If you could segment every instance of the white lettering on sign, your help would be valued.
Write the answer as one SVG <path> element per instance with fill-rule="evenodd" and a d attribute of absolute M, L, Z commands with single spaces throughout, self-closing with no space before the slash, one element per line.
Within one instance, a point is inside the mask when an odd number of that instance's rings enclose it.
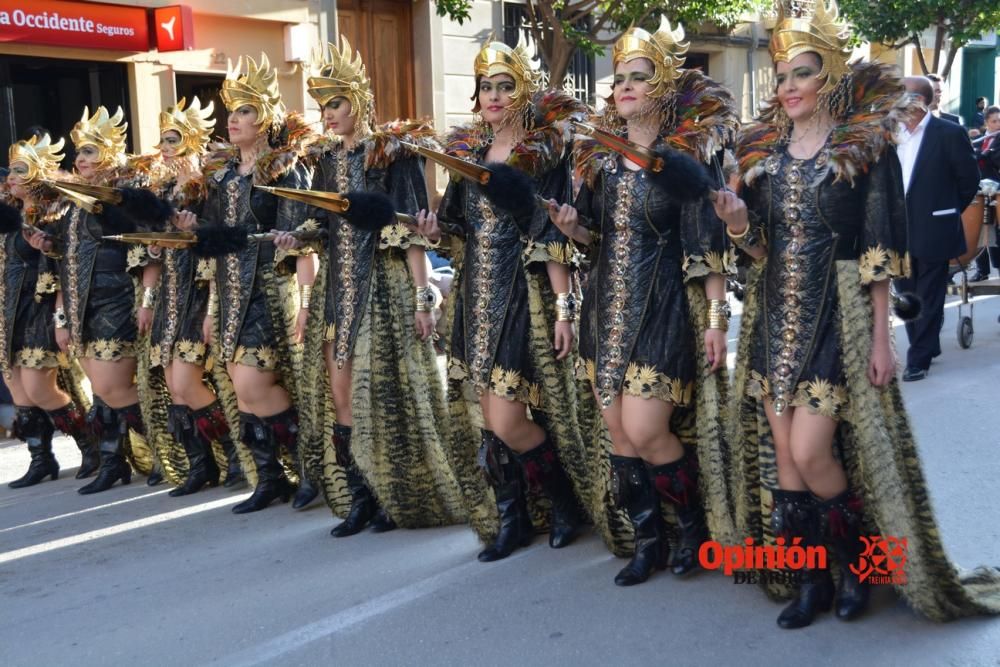
<path fill-rule="evenodd" d="M 18 8 L 11 13 L 6 11 L 0 12 L 0 25 L 11 25 L 30 28 L 66 32 L 95 33 L 111 36 L 136 36 L 135 28 L 129 26 L 115 25 L 107 25 L 90 20 L 83 17 L 68 17 L 62 16 L 57 12 L 28 13 Z"/>

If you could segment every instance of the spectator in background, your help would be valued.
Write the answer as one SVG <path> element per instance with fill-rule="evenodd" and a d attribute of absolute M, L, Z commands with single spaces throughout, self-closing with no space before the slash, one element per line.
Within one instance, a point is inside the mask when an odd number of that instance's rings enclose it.
<path fill-rule="evenodd" d="M 979 97 L 976 101 L 976 111 L 973 117 L 973 122 L 970 131 L 970 135 L 974 132 L 978 133 L 973 136 L 979 136 L 984 130 L 986 123 L 986 115 L 985 113 L 988 105 L 988 101 L 986 97 Z"/>
<path fill-rule="evenodd" d="M 962 126 L 961 118 L 956 115 L 942 111 L 939 109 L 942 93 L 942 83 L 943 79 L 938 75 L 934 73 L 926 74 L 926 78 L 930 80 L 933 88 L 933 98 L 929 107 L 932 115 Z"/>
<path fill-rule="evenodd" d="M 948 261 L 964 253 L 967 248 L 960 214 L 973 199 L 978 189 L 979 172 L 969 139 L 964 130 L 955 124 L 935 117 L 929 111 L 935 94 L 927 77 L 906 77 L 903 81 L 907 92 L 922 97 L 926 107 L 906 119 L 899 132 L 898 156 L 901 163 L 906 202 L 911 272 L 909 277 L 896 280 L 900 292 L 916 292 L 923 304 L 919 317 L 905 324 L 910 344 L 903 381 L 917 381 L 926 377 L 932 358 L 941 354 L 940 335 L 948 276 Z"/>
<path fill-rule="evenodd" d="M 985 135 L 972 142 L 979 165 L 981 179 L 988 179 L 1000 182 L 1000 106 L 995 106 L 986 107 L 984 115 Z M 995 207 L 988 207 L 988 224 L 995 227 L 988 231 L 988 252 L 980 253 L 976 259 L 977 272 L 969 280 L 974 282 L 985 280 L 990 277 L 990 263 L 1000 270 L 1000 247 L 998 247 L 995 226 L 997 213 Z"/>

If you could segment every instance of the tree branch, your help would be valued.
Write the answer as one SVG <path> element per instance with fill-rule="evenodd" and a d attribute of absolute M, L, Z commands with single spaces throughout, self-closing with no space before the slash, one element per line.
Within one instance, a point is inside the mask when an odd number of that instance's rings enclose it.
<path fill-rule="evenodd" d="M 910 38 L 916 48 L 916 52 L 918 57 L 918 61 L 924 74 L 930 73 L 929 71 L 926 60 L 924 56 L 920 41 L 919 35 L 915 34 Z"/>

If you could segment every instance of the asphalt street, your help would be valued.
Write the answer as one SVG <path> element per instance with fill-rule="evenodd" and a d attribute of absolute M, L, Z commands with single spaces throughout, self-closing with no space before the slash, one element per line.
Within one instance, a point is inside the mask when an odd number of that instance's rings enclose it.
<path fill-rule="evenodd" d="M 24 445 L 6 440 L 0 446 L 0 665 L 5 667 L 67 665 L 304 665 L 747 665 L 1000 665 L 1000 619 L 975 618 L 941 625 L 916 616 L 887 589 L 879 590 L 870 613 L 850 625 L 824 614 L 810 629 L 783 632 L 773 622 L 781 606 L 768 601 L 759 590 L 712 572 L 684 581 L 659 573 L 644 585 L 624 590 L 611 582 L 621 565 L 592 534 L 565 550 L 550 550 L 543 538 L 498 564 L 477 563 L 477 539 L 463 526 L 336 539 L 328 535 L 336 520 L 319 502 L 301 513 L 279 504 L 257 514 L 234 516 L 228 509 L 248 494 L 218 488 L 175 500 L 167 496 L 168 486 L 146 487 L 143 477 L 99 495 L 79 496 L 73 475 L 80 458 L 69 439 L 59 438 L 56 451 L 64 470 L 60 480 L 17 491 L 6 487 L 28 464 Z M 964 566 L 1000 565 L 1000 324 L 1000 297 L 977 302 L 972 349 L 960 350 L 955 335 L 957 308 L 948 305 L 942 353 L 925 381 L 904 385 L 944 543 L 955 562 Z M 906 336 L 897 328 L 898 351 L 905 352 Z"/>

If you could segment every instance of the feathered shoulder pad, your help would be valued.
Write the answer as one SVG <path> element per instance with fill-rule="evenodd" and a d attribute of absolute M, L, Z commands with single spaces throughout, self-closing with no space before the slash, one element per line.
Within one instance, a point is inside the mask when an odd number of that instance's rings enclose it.
<path fill-rule="evenodd" d="M 567 93 L 557 90 L 547 90 L 536 93 L 532 98 L 531 107 L 533 114 L 530 125 L 522 141 L 516 144 L 506 163 L 533 176 L 538 177 L 555 168 L 564 157 L 572 138 L 572 121 L 585 119 L 590 109 L 586 105 Z M 451 155 L 465 159 L 475 160 L 486 147 L 481 128 L 472 124 L 456 126 L 444 138 L 444 150 Z"/>
<path fill-rule="evenodd" d="M 268 185 L 277 181 L 295 168 L 313 143 L 319 140 L 319 136 L 298 112 L 291 112 L 286 115 L 278 135 L 279 145 L 267 151 L 259 157 L 254 167 L 253 180 L 255 185 Z M 210 144 L 203 165 L 203 174 L 207 180 L 220 182 L 239 155 L 239 150 L 231 144 Z"/>
<path fill-rule="evenodd" d="M 845 118 L 832 131 L 829 140 L 829 156 L 827 168 L 834 173 L 834 182 L 843 180 L 853 185 L 855 177 L 868 171 L 869 167 L 877 161 L 892 142 L 895 128 L 915 103 L 907 96 L 897 70 L 894 66 L 877 63 L 861 62 L 850 66 L 851 103 Z M 785 139 L 776 121 L 781 108 L 776 97 L 771 97 L 756 121 L 744 127 L 739 136 L 736 156 L 745 182 L 750 184 L 765 171 L 767 160 Z"/>
<path fill-rule="evenodd" d="M 740 123 L 738 110 L 734 99 L 727 89 L 697 69 L 682 70 L 672 94 L 664 99 L 666 109 L 661 139 L 666 146 L 689 154 L 701 162 L 708 163 L 718 151 L 733 144 Z M 605 159 L 615 153 L 588 136 L 577 135 L 574 148 L 576 170 L 579 176 L 591 185 Z M 612 132 L 620 128 L 613 127 L 606 116 L 602 114 L 593 117 L 590 121 L 593 125 Z"/>
<path fill-rule="evenodd" d="M 394 121 L 377 126 L 374 132 L 363 140 L 362 144 L 366 152 L 366 168 L 386 168 L 397 159 L 414 155 L 403 143 L 409 143 L 433 149 L 440 150 L 431 119 L 407 119 Z M 339 150 L 343 142 L 342 138 L 336 135 L 324 135 L 307 148 L 305 158 L 310 165 L 314 165 L 326 155 Z"/>

